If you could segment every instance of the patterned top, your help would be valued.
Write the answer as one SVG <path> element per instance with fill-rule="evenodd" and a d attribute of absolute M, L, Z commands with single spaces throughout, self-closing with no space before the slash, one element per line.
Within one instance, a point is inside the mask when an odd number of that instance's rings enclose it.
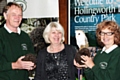
<path fill-rule="evenodd" d="M 47 76 L 47 80 L 68 80 L 68 64 L 66 55 L 65 50 L 64 48 L 62 51 L 55 53 L 48 53 L 47 52 L 46 61 L 45 67 Z"/>

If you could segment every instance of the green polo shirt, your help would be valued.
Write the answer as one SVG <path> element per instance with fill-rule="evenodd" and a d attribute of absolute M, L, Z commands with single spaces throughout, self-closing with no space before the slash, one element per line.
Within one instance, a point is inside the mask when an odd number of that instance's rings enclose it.
<path fill-rule="evenodd" d="M 117 47 L 111 51 L 108 53 L 107 54 L 104 50 L 103 52 L 99 51 L 95 57 L 94 60 L 95 66 L 91 69 L 85 69 L 84 73 L 85 71 L 85 76 L 87 79 L 88 80 L 115 80 L 115 77 L 119 77 L 120 80 L 120 75 L 117 76 L 116 74 L 120 74 L 120 69 L 119 71 L 120 64 L 119 60 L 120 62 L 120 47 Z"/>
<path fill-rule="evenodd" d="M 26 70 L 16 70 L 18 69 L 14 70 L 12 68 L 11 63 L 14 62 L 20 57 L 26 54 L 30 53 L 34 53 L 34 49 L 31 41 L 28 35 L 29 34 L 27 34 L 24 32 L 22 30 L 20 34 L 16 33 L 10 33 L 3 27 L 1 28 L 0 29 L 0 80 L 28 80 L 28 71 Z"/>

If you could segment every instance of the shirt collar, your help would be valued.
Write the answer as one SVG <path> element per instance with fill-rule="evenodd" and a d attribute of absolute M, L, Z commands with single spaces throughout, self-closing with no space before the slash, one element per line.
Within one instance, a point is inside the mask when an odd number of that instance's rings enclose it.
<path fill-rule="evenodd" d="M 110 49 L 105 50 L 106 48 L 104 46 L 101 52 L 102 54 L 103 52 L 103 51 L 107 53 L 108 54 L 109 53 L 117 47 L 119 46 L 115 44 L 113 45 L 109 48 Z"/>
<path fill-rule="evenodd" d="M 4 28 L 10 33 L 14 32 L 10 30 L 6 25 L 5 23 Z M 20 34 L 21 32 L 20 28 L 18 26 L 17 30 L 18 32 L 16 33 Z"/>

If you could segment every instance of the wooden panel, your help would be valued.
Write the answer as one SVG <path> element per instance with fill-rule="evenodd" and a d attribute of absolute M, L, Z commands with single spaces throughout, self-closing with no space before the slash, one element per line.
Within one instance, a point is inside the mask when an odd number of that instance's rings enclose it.
<path fill-rule="evenodd" d="M 59 0 L 59 20 L 61 24 L 64 28 L 65 30 L 65 42 L 67 45 L 68 41 L 68 14 L 67 16 L 68 12 L 68 4 L 67 0 Z"/>

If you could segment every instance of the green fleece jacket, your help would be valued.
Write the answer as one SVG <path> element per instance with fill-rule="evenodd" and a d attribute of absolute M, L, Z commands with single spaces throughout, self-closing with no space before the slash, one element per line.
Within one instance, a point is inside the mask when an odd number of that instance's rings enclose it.
<path fill-rule="evenodd" d="M 116 48 L 109 53 L 104 52 L 102 53 L 98 52 L 94 59 L 95 66 L 91 69 L 85 69 L 85 75 L 87 79 L 88 80 L 120 80 L 120 47 L 118 47 Z"/>
<path fill-rule="evenodd" d="M 31 41 L 28 35 L 29 34 L 27 34 L 24 32 L 22 30 L 20 34 L 16 33 L 8 33 L 8 31 L 3 27 L 1 28 L 0 29 L 0 80 L 28 80 L 28 71 L 26 70 L 16 70 L 18 69 L 14 70 L 12 68 L 11 63 L 14 62 L 20 57 L 26 54 L 30 53 L 34 53 L 34 49 Z"/>

